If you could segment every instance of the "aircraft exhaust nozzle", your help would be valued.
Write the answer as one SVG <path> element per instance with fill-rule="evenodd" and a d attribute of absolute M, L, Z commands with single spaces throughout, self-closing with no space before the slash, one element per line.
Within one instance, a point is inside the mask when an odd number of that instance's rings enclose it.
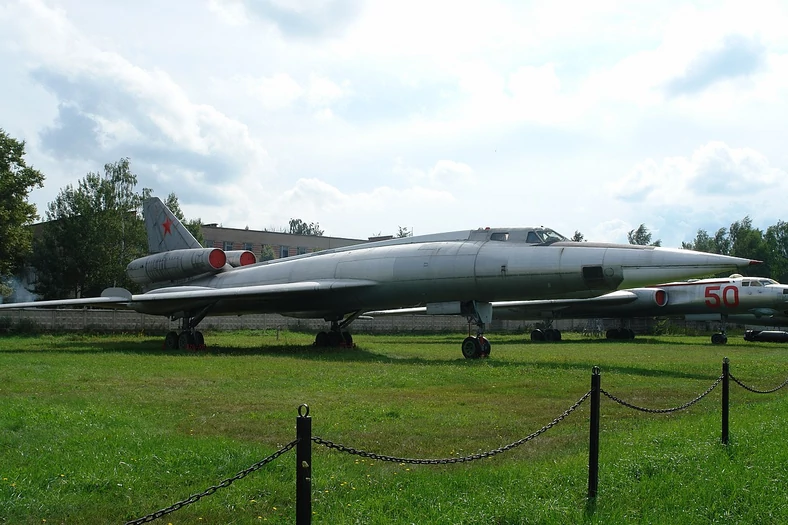
<path fill-rule="evenodd" d="M 647 264 L 643 264 L 642 260 L 628 264 L 625 260 L 622 265 L 623 271 L 623 281 L 619 288 L 632 288 L 670 281 L 713 276 L 720 273 L 726 273 L 747 268 L 753 265 L 761 264 L 761 261 L 744 258 L 688 250 L 657 247 L 653 249 L 651 260 Z"/>

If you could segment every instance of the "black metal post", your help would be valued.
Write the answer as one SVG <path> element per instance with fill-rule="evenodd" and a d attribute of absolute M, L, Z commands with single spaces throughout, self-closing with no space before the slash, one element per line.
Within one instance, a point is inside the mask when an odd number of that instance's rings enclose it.
<path fill-rule="evenodd" d="M 729 364 L 729 360 L 726 356 L 723 360 L 722 385 L 722 433 L 721 442 L 727 445 L 729 437 Z"/>
<path fill-rule="evenodd" d="M 311 454 L 311 419 L 308 405 L 302 404 L 298 409 L 297 425 L 296 466 L 296 525 L 311 525 L 311 465 L 312 461 Z"/>
<path fill-rule="evenodd" d="M 600 370 L 598 366 L 594 366 L 592 371 L 590 400 L 591 400 L 590 428 L 589 451 L 589 464 L 588 499 L 595 499 L 597 495 L 598 485 L 599 443 L 600 419 L 600 402 L 601 380 Z"/>

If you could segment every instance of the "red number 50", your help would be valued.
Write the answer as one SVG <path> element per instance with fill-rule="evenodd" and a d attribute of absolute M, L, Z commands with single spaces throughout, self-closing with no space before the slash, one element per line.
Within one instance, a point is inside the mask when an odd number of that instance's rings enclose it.
<path fill-rule="evenodd" d="M 721 286 L 709 286 L 705 288 L 706 305 L 711 308 L 718 308 L 723 304 L 727 307 L 736 307 L 739 303 L 739 299 L 738 288 L 731 285 L 721 289 Z"/>

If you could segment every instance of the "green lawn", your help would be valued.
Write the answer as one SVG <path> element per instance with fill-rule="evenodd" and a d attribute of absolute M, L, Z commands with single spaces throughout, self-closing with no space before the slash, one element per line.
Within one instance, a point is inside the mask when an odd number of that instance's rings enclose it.
<path fill-rule="evenodd" d="M 463 334 L 417 335 L 355 335 L 355 349 L 320 349 L 312 347 L 313 334 L 262 332 L 206 333 L 209 350 L 199 353 L 162 350 L 160 335 L 48 335 L 0 338 L 0 523 L 122 523 L 173 504 L 236 474 L 294 440 L 298 405 L 309 404 L 314 435 L 373 453 L 408 458 L 455 458 L 493 450 L 523 438 L 552 421 L 589 390 L 593 365 L 601 366 L 603 389 L 638 406 L 665 408 L 684 404 L 708 388 L 721 374 L 723 356 L 731 359 L 731 372 L 747 384 L 766 390 L 788 378 L 788 346 L 746 342 L 732 335 L 727 346 L 711 346 L 707 336 L 642 338 L 633 342 L 608 342 L 567 334 L 559 344 L 533 344 L 523 336 L 491 334 L 492 356 L 485 360 L 466 361 L 459 352 Z M 788 523 L 788 456 L 785 434 L 788 388 L 769 395 L 754 395 L 731 383 L 731 444 L 720 445 L 720 387 L 688 410 L 667 415 L 643 414 L 602 398 L 599 494 L 594 506 L 587 503 L 589 402 L 534 440 L 489 459 L 453 465 L 413 465 L 379 461 L 313 446 L 313 523 Z M 295 519 L 295 454 L 293 450 L 258 471 L 157 521 L 163 523 L 293 523 Z"/>

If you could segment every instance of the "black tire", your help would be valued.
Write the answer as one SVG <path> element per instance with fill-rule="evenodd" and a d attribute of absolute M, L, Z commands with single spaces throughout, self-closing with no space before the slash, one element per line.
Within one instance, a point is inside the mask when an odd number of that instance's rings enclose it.
<path fill-rule="evenodd" d="M 340 332 L 331 330 L 333 331 L 328 332 L 328 346 L 333 347 L 338 347 L 342 344 L 344 340 L 342 335 Z"/>
<path fill-rule="evenodd" d="M 635 334 L 633 330 L 631 329 L 626 329 L 625 331 L 626 335 L 626 339 L 630 340 L 634 340 L 635 336 Z"/>
<path fill-rule="evenodd" d="M 716 333 L 711 336 L 711 343 L 715 345 L 725 344 L 727 341 L 727 337 L 720 333 Z"/>
<path fill-rule="evenodd" d="M 465 338 L 462 344 L 462 352 L 463 356 L 467 359 L 476 359 L 480 357 L 482 352 L 482 346 L 478 339 L 470 336 Z"/>
<path fill-rule="evenodd" d="M 195 350 L 195 340 L 194 336 L 191 332 L 187 331 L 183 331 L 178 337 L 178 350 Z"/>
<path fill-rule="evenodd" d="M 606 338 L 610 340 L 616 340 L 621 338 L 619 329 L 608 329 L 606 333 Z"/>
<path fill-rule="evenodd" d="M 536 329 L 531 332 L 530 337 L 531 341 L 538 342 L 546 341 L 545 340 L 545 333 L 540 329 Z"/>
<path fill-rule="evenodd" d="M 327 347 L 329 344 L 329 338 L 328 333 L 324 331 L 321 331 L 316 334 L 315 342 L 314 345 L 318 347 Z"/>
<path fill-rule="evenodd" d="M 204 349 L 205 347 L 205 340 L 202 332 L 200 331 L 196 331 L 195 330 L 194 335 L 195 344 L 198 349 Z"/>
<path fill-rule="evenodd" d="M 348 332 L 342 332 L 343 342 L 346 347 L 348 347 L 352 348 L 353 346 L 353 339 L 352 335 Z"/>
<path fill-rule="evenodd" d="M 178 349 L 178 342 L 179 338 L 177 332 L 173 331 L 169 331 L 166 335 L 164 342 L 164 349 L 169 350 L 173 350 Z"/>

